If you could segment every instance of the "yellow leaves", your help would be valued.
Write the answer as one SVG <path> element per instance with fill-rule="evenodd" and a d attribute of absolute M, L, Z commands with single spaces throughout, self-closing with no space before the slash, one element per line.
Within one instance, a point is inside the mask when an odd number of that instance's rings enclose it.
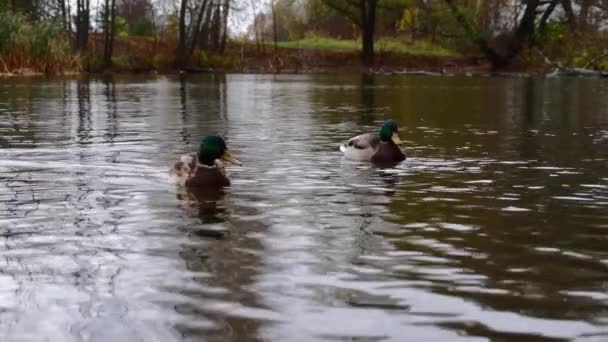
<path fill-rule="evenodd" d="M 396 28 L 397 32 L 407 32 L 415 29 L 417 12 L 417 9 L 413 8 L 405 8 L 402 13 L 400 20 L 397 23 Z"/>

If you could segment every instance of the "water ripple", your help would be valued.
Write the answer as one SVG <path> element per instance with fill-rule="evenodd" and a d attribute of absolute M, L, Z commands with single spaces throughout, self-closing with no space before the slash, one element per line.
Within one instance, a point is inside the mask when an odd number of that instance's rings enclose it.
<path fill-rule="evenodd" d="M 568 80 L 568 85 L 582 91 L 562 93 L 561 79 L 359 77 L 308 75 L 206 75 L 180 78 L 147 76 L 97 80 L 8 81 L 0 85 L 0 334 L 2 341 L 37 341 L 42 336 L 51 341 L 336 340 L 400 341 L 407 340 L 460 341 L 602 341 L 608 338 L 608 299 L 605 294 L 608 265 L 605 237 L 608 226 L 608 180 L 605 176 L 608 88 L 599 80 Z M 180 154 L 193 152 L 203 134 L 221 134 L 243 165 L 227 168 L 233 186 L 220 193 L 195 193 L 176 185 L 167 172 Z M 344 160 L 336 146 L 355 134 L 375 130 L 386 117 L 398 119 L 409 160 L 390 169 Z M 607 96 L 587 95 L 588 86 Z"/>

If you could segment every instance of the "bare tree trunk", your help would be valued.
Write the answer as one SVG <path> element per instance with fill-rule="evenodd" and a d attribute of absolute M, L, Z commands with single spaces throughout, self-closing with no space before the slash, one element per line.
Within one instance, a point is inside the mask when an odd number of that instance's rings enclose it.
<path fill-rule="evenodd" d="M 570 0 L 561 0 L 561 3 L 563 8 L 566 15 L 567 20 L 572 32 L 575 32 L 576 30 L 577 25 L 575 15 L 573 10 L 572 5 Z M 581 6 L 580 14 L 582 15 L 584 8 L 585 3 L 589 0 L 584 0 Z"/>
<path fill-rule="evenodd" d="M 80 22 L 82 18 L 81 17 L 81 1 L 83 0 L 77 0 L 76 5 L 77 7 L 75 21 L 76 19 L 75 27 L 76 31 L 75 42 L 75 46 L 77 50 L 81 50 L 81 26 Z"/>
<path fill-rule="evenodd" d="M 65 31 L 68 31 L 68 25 L 66 11 L 66 0 L 59 0 L 59 4 L 61 15 L 62 24 L 64 28 Z"/>
<path fill-rule="evenodd" d="M 110 0 L 105 0 L 104 6 L 105 6 L 103 14 L 103 18 L 104 32 L 103 39 L 104 37 L 104 43 L 103 58 L 104 68 L 110 67 L 111 61 L 109 56 L 110 34 Z"/>
<path fill-rule="evenodd" d="M 456 21 L 462 26 L 466 34 L 473 42 L 477 44 L 482 52 L 493 66 L 498 66 L 496 65 L 502 64 L 501 56 L 496 53 L 489 45 L 488 41 L 481 37 L 474 27 L 470 24 L 462 11 L 456 5 L 453 0 L 445 0 L 452 13 L 455 17 Z"/>
<path fill-rule="evenodd" d="M 72 28 L 71 9 L 70 2 L 72 1 L 68 1 L 67 4 L 67 26 L 70 37 L 73 37 L 72 32 L 73 34 Z"/>
<path fill-rule="evenodd" d="M 352 21 L 361 31 L 362 45 L 361 57 L 363 62 L 367 65 L 373 65 L 374 61 L 374 39 L 375 33 L 376 15 L 378 0 L 349 0 L 345 1 L 327 0 L 322 0 L 322 2 L 331 8 L 340 13 Z M 449 2 L 454 0 L 444 0 Z"/>
<path fill-rule="evenodd" d="M 254 23 L 253 21 L 254 30 L 256 45 L 256 49 L 259 54 L 260 51 L 260 43 L 259 39 L 257 14 L 255 4 L 255 0 L 250 0 L 254 17 Z"/>
<path fill-rule="evenodd" d="M 222 36 L 219 49 L 219 52 L 223 54 L 225 50 L 228 34 L 228 19 L 230 11 L 230 0 L 225 0 L 222 28 Z"/>
<path fill-rule="evenodd" d="M 418 16 L 415 14 L 411 16 L 412 20 L 410 32 L 410 40 L 413 44 L 416 40 L 418 27 L 417 29 L 418 21 Z M 424 1 L 416 1 L 416 6 L 421 8 L 422 11 L 426 11 L 426 5 Z"/>
<path fill-rule="evenodd" d="M 528 40 L 528 42 L 532 43 L 534 36 L 536 13 L 537 8 L 540 0 L 528 0 L 527 2 L 526 9 L 520 23 L 516 31 L 516 44 L 523 44 L 524 40 Z"/>
<path fill-rule="evenodd" d="M 210 46 L 211 50 L 217 52 L 219 47 L 220 33 L 220 25 L 221 7 L 221 3 L 218 2 L 216 5 L 211 23 L 210 42 Z"/>
<path fill-rule="evenodd" d="M 197 15 L 193 30 L 190 48 L 190 53 L 192 53 L 196 48 L 197 43 L 201 42 L 198 38 L 201 33 L 201 27 L 203 19 L 205 12 L 207 9 L 208 0 L 204 0 L 200 7 L 198 12 Z"/>
<path fill-rule="evenodd" d="M 273 0 L 272 5 L 273 25 L 273 30 L 274 46 L 274 50 L 275 54 L 276 54 L 278 50 L 277 33 L 277 23 L 276 14 L 275 1 Z"/>
<path fill-rule="evenodd" d="M 104 68 L 111 68 L 115 33 L 115 27 L 116 7 L 115 0 L 105 0 L 104 25 Z"/>
<path fill-rule="evenodd" d="M 579 23 L 578 23 L 580 27 L 583 32 L 586 31 L 588 23 L 589 11 L 591 5 L 591 1 L 589 0 L 582 0 L 580 5 L 579 16 Z M 570 5 L 570 11 L 572 11 L 571 4 Z M 565 0 L 563 1 L 568 1 L 569 3 L 569 0 Z M 567 11 L 565 8 L 564 9 Z"/>
<path fill-rule="evenodd" d="M 213 6 L 217 5 L 214 0 L 212 0 L 209 4 L 202 28 L 201 27 L 200 41 L 199 45 L 201 49 L 208 49 L 209 47 L 210 34 L 212 21 L 213 10 Z"/>
<path fill-rule="evenodd" d="M 115 1 L 117 0 L 112 0 L 111 3 L 110 25 L 110 37 L 108 51 L 108 66 L 111 66 L 112 61 L 111 61 L 113 54 L 114 43 L 115 37 L 115 26 L 116 10 L 116 6 Z"/>
<path fill-rule="evenodd" d="M 360 0 L 361 14 L 362 47 L 362 58 L 364 63 L 369 66 L 373 65 L 374 61 L 374 37 L 376 14 L 377 0 Z"/>
<path fill-rule="evenodd" d="M 483 38 L 467 19 L 463 12 L 460 10 L 453 0 L 445 0 L 445 1 L 458 22 L 463 28 L 470 39 L 476 43 L 494 68 L 498 68 L 508 66 L 521 51 L 525 45 L 526 42 L 531 45 L 535 44 L 534 38 L 536 13 L 539 5 L 539 0 L 528 0 L 526 6 L 524 14 L 519 24 L 516 29 L 512 40 L 504 53 L 499 53 L 490 46 L 487 40 Z"/>
<path fill-rule="evenodd" d="M 186 35 L 186 18 L 187 0 L 181 0 L 181 3 L 179 19 L 179 38 L 178 45 L 176 53 L 176 66 L 180 67 L 184 65 L 185 61 Z"/>
<path fill-rule="evenodd" d="M 543 14 L 540 20 L 539 25 L 539 35 L 544 36 L 546 29 L 546 24 L 549 18 L 557 6 L 557 4 L 561 1 L 559 0 L 553 0 Z"/>
<path fill-rule="evenodd" d="M 90 22 L 90 0 L 83 0 L 85 4 L 84 18 L 85 18 L 83 25 L 83 44 L 84 50 L 88 49 L 89 32 Z"/>
<path fill-rule="evenodd" d="M 261 45 L 262 51 L 265 55 L 266 51 L 265 36 L 264 32 L 265 24 L 266 23 L 265 20 L 266 17 L 263 15 L 260 16 L 260 21 L 257 23 L 261 25 L 261 27 L 259 30 L 259 31 L 261 34 Z"/>
<path fill-rule="evenodd" d="M 76 28 L 77 31 L 76 36 L 76 48 L 82 52 L 87 51 L 88 42 L 89 20 L 89 0 L 77 0 L 77 5 Z"/>

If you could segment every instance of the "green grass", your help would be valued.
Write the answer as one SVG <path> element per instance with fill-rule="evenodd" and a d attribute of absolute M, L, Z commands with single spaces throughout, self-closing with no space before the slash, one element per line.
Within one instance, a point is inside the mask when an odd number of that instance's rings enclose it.
<path fill-rule="evenodd" d="M 414 43 L 407 43 L 402 40 L 394 38 L 381 38 L 375 42 L 375 48 L 377 52 L 390 52 L 415 55 L 438 56 L 458 56 L 458 53 L 449 49 L 433 44 L 427 41 L 417 41 Z M 279 47 L 288 48 L 321 49 L 320 50 L 361 50 L 361 42 L 358 40 L 343 40 L 331 38 L 316 37 L 294 41 L 288 41 L 278 42 Z"/>
<path fill-rule="evenodd" d="M 294 41 L 288 41 L 278 42 L 278 47 L 291 48 L 321 49 L 334 50 L 354 50 L 360 48 L 360 43 L 355 40 L 343 40 L 328 38 L 314 37 L 316 38 L 311 38 Z"/>
<path fill-rule="evenodd" d="M 401 40 L 393 38 L 382 38 L 376 42 L 375 46 L 378 51 L 383 51 L 407 54 L 432 56 L 449 57 L 453 57 L 461 55 L 457 52 L 449 49 L 432 43 L 428 41 L 424 41 L 420 40 L 410 44 L 406 43 Z"/>
<path fill-rule="evenodd" d="M 74 64 L 74 57 L 72 53 L 69 38 L 62 28 L 61 23 L 53 20 L 33 23 L 28 21 L 24 15 L 0 10 L 0 55 L 1 61 L 0 72 L 23 68 L 28 68 L 44 72 L 57 72 L 65 69 Z"/>

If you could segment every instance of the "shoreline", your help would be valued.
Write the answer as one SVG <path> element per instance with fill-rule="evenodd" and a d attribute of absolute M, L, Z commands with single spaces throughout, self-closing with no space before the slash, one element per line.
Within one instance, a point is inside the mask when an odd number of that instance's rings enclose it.
<path fill-rule="evenodd" d="M 151 49 L 149 40 L 117 40 L 117 49 L 110 68 L 105 69 L 100 66 L 99 56 L 93 55 L 81 57 L 81 62 L 66 68 L 63 72 L 46 73 L 26 65 L 14 69 L 4 68 L 4 72 L 0 72 L 0 78 L 73 77 L 115 75 L 187 75 L 223 73 L 265 75 L 358 75 L 362 74 L 381 75 L 471 76 L 536 77 L 561 75 L 595 77 L 608 77 L 608 72 L 589 69 L 564 67 L 558 63 L 532 61 L 520 59 L 510 66 L 499 69 L 493 69 L 486 59 L 473 53 L 446 55 L 418 54 L 384 51 L 380 51 L 376 54 L 374 66 L 370 67 L 363 64 L 358 50 L 339 50 L 308 48 L 294 48 L 280 47 L 271 51 L 257 51 L 254 46 L 230 44 L 224 54 L 219 55 L 198 50 L 186 63 L 186 67 L 178 68 L 173 66 L 174 57 L 170 47 L 159 48 L 157 54 L 145 56 L 140 53 Z M 159 51 L 166 51 L 159 56 Z"/>
<path fill-rule="evenodd" d="M 357 67 L 328 68 L 320 67 L 301 69 L 285 68 L 281 70 L 262 70 L 255 68 L 238 69 L 234 68 L 193 68 L 158 70 L 140 71 L 118 70 L 108 70 L 101 72 L 77 71 L 67 71 L 60 73 L 46 73 L 29 69 L 12 72 L 0 72 L 0 79 L 19 78 L 62 78 L 118 76 L 123 75 L 131 76 L 138 75 L 157 75 L 176 76 L 214 74 L 261 75 L 358 75 L 364 74 L 383 76 L 414 76 L 449 77 L 454 76 L 477 77 L 541 77 L 562 76 L 608 78 L 608 73 L 589 69 L 576 68 L 538 67 L 514 68 L 498 70 L 493 70 L 487 65 L 478 65 L 474 66 L 448 66 L 424 68 L 385 66 L 379 66 L 371 68 Z"/>

